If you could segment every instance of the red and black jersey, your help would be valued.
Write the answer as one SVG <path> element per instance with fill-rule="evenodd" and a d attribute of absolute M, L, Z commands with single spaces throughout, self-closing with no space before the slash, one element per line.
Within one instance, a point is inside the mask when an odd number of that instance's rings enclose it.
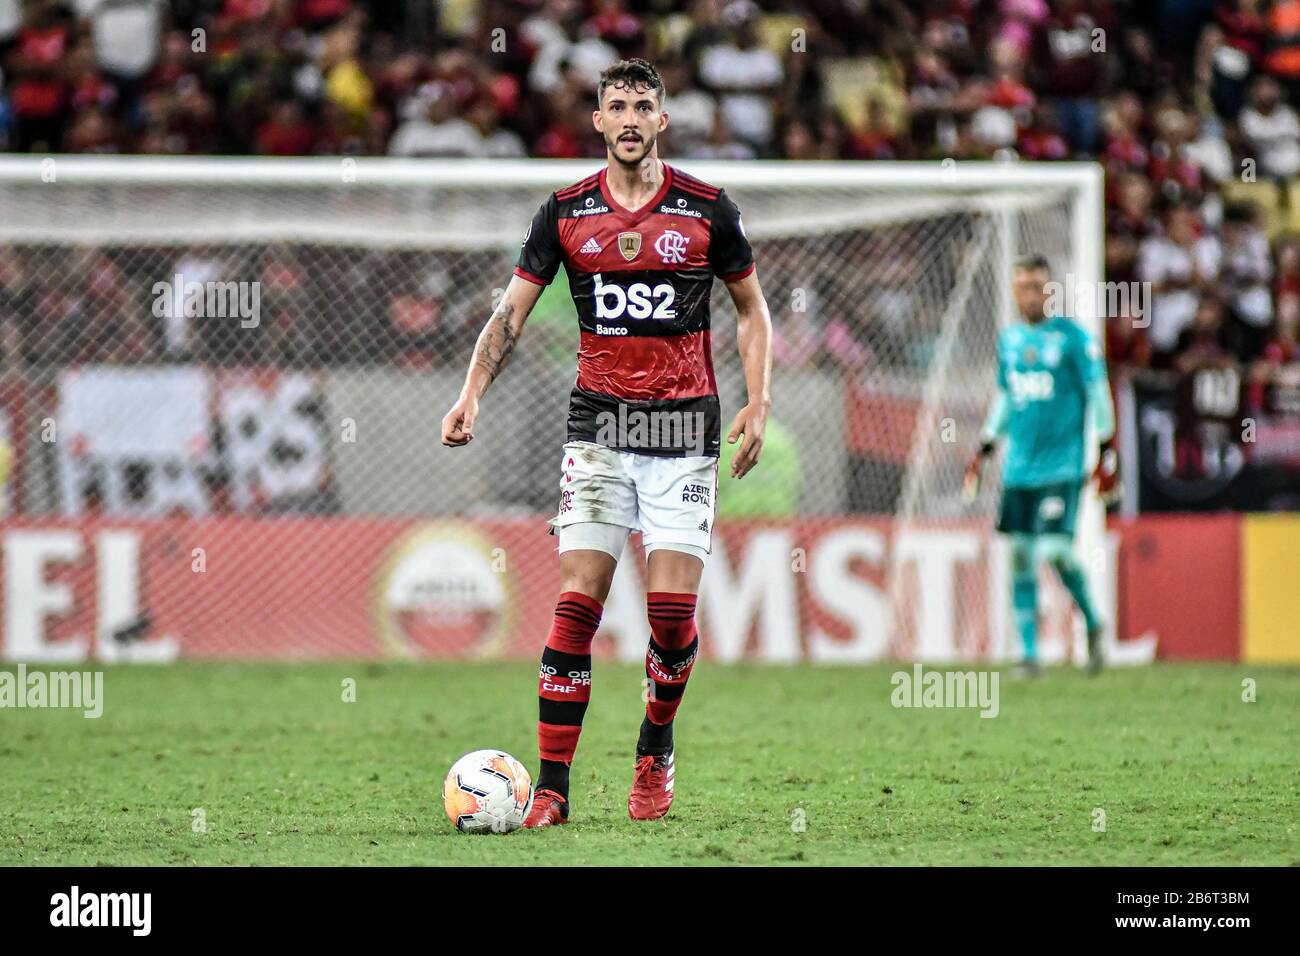
<path fill-rule="evenodd" d="M 720 411 L 710 349 L 710 296 L 714 275 L 728 281 L 744 278 L 754 269 L 753 254 L 735 205 L 724 192 L 665 164 L 663 185 L 652 200 L 633 212 L 616 203 L 606 184 L 606 170 L 552 194 L 533 217 L 514 274 L 541 285 L 550 284 L 562 262 L 567 272 L 581 331 L 577 378 L 570 401 L 568 439 L 595 442 L 639 453 L 675 457 L 691 454 L 720 454 Z M 611 440 L 603 422 L 625 421 L 647 411 L 703 416 L 704 444 L 667 441 L 650 445 Z"/>

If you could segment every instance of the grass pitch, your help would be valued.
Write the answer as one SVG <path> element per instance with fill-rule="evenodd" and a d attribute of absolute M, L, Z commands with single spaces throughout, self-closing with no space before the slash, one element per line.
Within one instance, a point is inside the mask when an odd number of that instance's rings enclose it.
<path fill-rule="evenodd" d="M 889 676 L 907 665 L 848 668 L 727 667 L 705 661 L 694 673 L 677 726 L 678 798 L 668 819 L 651 823 L 630 821 L 625 808 L 640 713 L 641 669 L 597 661 L 592 702 L 573 774 L 573 820 L 568 826 L 501 837 L 460 835 L 441 810 L 441 778 L 456 757 L 472 749 L 500 746 L 536 771 L 536 664 L 248 665 L 192 664 L 107 668 L 101 719 L 61 710 L 0 710 L 0 863 L 8 865 L 777 864 L 1277 864 L 1300 865 L 1297 740 L 1300 729 L 1300 670 L 1251 666 L 1159 666 L 1110 671 L 1095 681 L 1059 668 L 1035 684 L 1001 680 L 999 716 L 982 720 L 976 710 L 894 709 Z M 1242 702 L 1244 677 L 1257 681 L 1257 702 Z M 342 702 L 343 679 L 356 679 L 356 702 Z"/>

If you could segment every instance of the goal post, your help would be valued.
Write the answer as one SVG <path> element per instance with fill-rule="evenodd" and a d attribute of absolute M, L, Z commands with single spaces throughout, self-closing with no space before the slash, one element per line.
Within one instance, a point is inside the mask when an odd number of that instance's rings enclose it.
<path fill-rule="evenodd" d="M 6 490 L 7 528 L 26 548 L 36 535 L 76 529 L 85 597 L 92 645 L 157 646 L 188 656 L 513 655 L 541 641 L 546 596 L 556 583 L 552 541 L 541 530 L 558 497 L 559 457 L 578 336 L 563 269 L 530 318 L 512 363 L 485 398 L 475 443 L 454 453 L 438 446 L 439 420 L 458 392 L 475 337 L 507 284 L 528 221 L 549 192 L 591 174 L 600 162 L 158 157 L 0 156 L 0 332 L 7 354 L 0 433 L 15 455 Z M 1002 659 L 1010 656 L 1005 550 L 990 532 L 1000 483 L 996 471 L 975 504 L 961 499 L 961 475 L 994 390 L 997 332 L 1013 318 L 1010 266 L 1021 253 L 1046 254 L 1058 280 L 1098 289 L 1103 271 L 1102 177 L 1096 164 L 755 162 L 669 161 L 728 192 L 740 208 L 776 328 L 773 425 L 772 479 L 721 488 L 719 545 L 706 571 L 700 626 L 719 657 L 775 660 Z M 722 283 L 714 283 L 712 347 L 725 424 L 745 400 L 731 305 Z M 1080 517 L 1079 552 L 1106 607 L 1115 594 L 1100 503 L 1089 495 Z M 609 612 L 613 652 L 633 660 L 644 627 L 630 598 Z M 69 622 L 26 622 L 0 649 L 8 657 L 54 645 Z M 1079 296 L 1073 317 L 1101 337 L 1095 296 Z M 1044 653 L 1077 657 L 1066 635 Z M 104 613 L 105 575 L 122 589 Z M 182 553 L 199 570 L 178 571 Z"/>

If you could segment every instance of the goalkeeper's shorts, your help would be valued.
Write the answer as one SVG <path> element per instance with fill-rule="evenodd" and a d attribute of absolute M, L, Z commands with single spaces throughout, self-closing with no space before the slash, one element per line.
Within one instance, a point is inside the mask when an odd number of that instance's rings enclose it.
<path fill-rule="evenodd" d="M 1035 487 L 1003 487 L 997 531 L 1009 534 L 1058 534 L 1073 536 L 1075 529 L 1081 490 L 1081 481 L 1066 481 Z"/>
<path fill-rule="evenodd" d="M 710 456 L 661 457 L 614 450 L 591 442 L 577 441 L 566 443 L 561 465 L 560 502 L 557 516 L 549 522 L 551 533 L 577 523 L 594 522 L 618 526 L 642 533 L 642 543 L 647 553 L 657 548 L 685 545 L 708 552 L 715 518 L 718 458 Z"/>

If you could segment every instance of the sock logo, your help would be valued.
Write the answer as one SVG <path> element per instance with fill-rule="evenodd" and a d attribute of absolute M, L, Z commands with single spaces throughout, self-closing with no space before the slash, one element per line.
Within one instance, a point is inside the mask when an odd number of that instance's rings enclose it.
<path fill-rule="evenodd" d="M 582 687 L 589 687 L 592 683 L 590 670 L 573 670 L 563 677 L 557 677 L 558 672 L 553 666 L 543 664 L 539 675 L 542 691 L 564 694 L 574 694 Z"/>

